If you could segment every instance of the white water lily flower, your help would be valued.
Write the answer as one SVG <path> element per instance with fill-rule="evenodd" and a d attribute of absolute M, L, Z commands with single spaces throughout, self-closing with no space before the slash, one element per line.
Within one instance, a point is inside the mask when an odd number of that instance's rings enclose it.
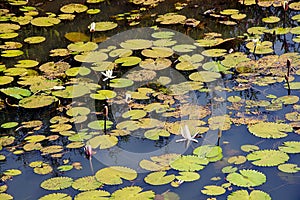
<path fill-rule="evenodd" d="M 95 32 L 96 23 L 94 22 L 93 21 L 90 25 L 90 32 Z"/>
<path fill-rule="evenodd" d="M 182 126 L 181 129 L 181 134 L 183 138 L 184 139 L 179 139 L 175 141 L 178 142 L 187 141 L 187 146 L 189 146 L 189 143 L 192 141 L 198 143 L 198 141 L 194 138 L 196 137 L 198 133 L 197 133 L 192 136 L 191 135 L 191 134 L 187 125 L 185 125 L 183 130 Z"/>
<path fill-rule="evenodd" d="M 105 72 L 101 72 L 103 76 L 104 74 L 105 78 L 104 77 L 103 81 L 107 81 L 106 80 L 115 78 L 116 76 L 111 75 L 113 74 L 113 70 L 108 70 L 104 73 Z"/>

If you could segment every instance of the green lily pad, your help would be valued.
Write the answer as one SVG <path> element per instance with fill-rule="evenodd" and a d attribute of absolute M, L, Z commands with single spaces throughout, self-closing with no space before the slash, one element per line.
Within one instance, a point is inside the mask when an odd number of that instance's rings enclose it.
<path fill-rule="evenodd" d="M 152 47 L 152 49 L 146 49 L 142 50 L 141 54 L 147 57 L 154 58 L 162 58 L 169 57 L 173 55 L 173 50 L 169 48 L 165 47 Z"/>
<path fill-rule="evenodd" d="M 227 50 L 225 49 L 208 49 L 210 50 L 206 50 L 202 51 L 202 55 L 209 57 L 218 57 L 223 56 L 227 54 Z"/>
<path fill-rule="evenodd" d="M 111 90 L 98 90 L 96 94 L 91 94 L 90 97 L 94 99 L 101 100 L 111 99 L 115 97 L 116 97 L 117 94 L 115 94 L 117 93 Z"/>
<path fill-rule="evenodd" d="M 95 51 L 89 52 L 91 51 L 86 51 L 80 54 L 75 56 L 74 59 L 79 62 L 96 63 L 100 63 L 108 58 L 108 55 L 105 53 L 99 51 Z"/>
<path fill-rule="evenodd" d="M 146 131 L 144 134 L 145 137 L 151 140 L 158 140 L 160 136 L 163 137 L 169 137 L 170 135 L 170 133 L 164 129 L 153 129 Z"/>
<path fill-rule="evenodd" d="M 131 110 L 124 113 L 122 115 L 123 118 L 130 118 L 131 120 L 138 119 L 145 117 L 147 114 L 148 113 L 143 110 L 134 109 L 136 110 Z"/>
<path fill-rule="evenodd" d="M 38 108 L 48 106 L 57 101 L 59 100 L 56 97 L 44 95 L 32 95 L 32 96 L 24 98 L 19 101 L 19 106 L 26 108 Z"/>
<path fill-rule="evenodd" d="M 208 185 L 203 187 L 205 188 L 202 191 L 201 189 L 201 193 L 208 195 L 216 196 L 224 194 L 226 191 L 223 187 L 214 185 Z"/>
<path fill-rule="evenodd" d="M 68 86 L 63 90 L 54 91 L 53 90 L 52 95 L 59 97 L 66 98 L 75 98 L 80 97 L 84 95 L 89 93 L 90 92 L 89 88 L 83 85 L 74 85 L 72 86 Z"/>
<path fill-rule="evenodd" d="M 253 53 L 255 48 L 255 53 L 258 54 L 268 54 L 273 52 L 274 50 L 272 49 L 273 43 L 269 41 L 265 41 L 261 42 L 259 41 L 255 44 L 254 42 L 250 42 L 246 44 L 246 46 L 250 51 L 251 52 Z"/>
<path fill-rule="evenodd" d="M 287 141 L 282 144 L 284 145 L 279 146 L 278 149 L 283 152 L 288 153 L 300 153 L 300 142 L 298 141 Z"/>
<path fill-rule="evenodd" d="M 134 84 L 134 82 L 132 80 L 124 78 L 117 78 L 110 80 L 110 87 L 117 88 L 123 88 L 128 87 Z"/>
<path fill-rule="evenodd" d="M 96 136 L 87 141 L 87 144 L 91 145 L 92 148 L 97 148 L 99 147 L 101 149 L 106 149 L 110 148 L 114 146 L 118 143 L 118 138 L 116 136 L 108 135 L 99 135 L 101 136 Z"/>
<path fill-rule="evenodd" d="M 65 5 L 60 8 L 60 11 L 64 13 L 80 13 L 84 12 L 89 8 L 85 5 L 81 4 L 70 3 L 72 4 L 69 4 Z"/>
<path fill-rule="evenodd" d="M 181 181 L 190 182 L 195 181 L 200 179 L 200 175 L 196 172 L 179 172 L 179 175 L 175 178 Z"/>
<path fill-rule="evenodd" d="M 20 56 L 24 54 L 24 52 L 20 50 L 5 50 L 1 52 L 1 56 L 4 57 L 15 57 Z"/>
<path fill-rule="evenodd" d="M 16 37 L 20 34 L 13 32 L 9 33 L 4 33 L 0 34 L 0 38 L 3 39 L 11 39 Z"/>
<path fill-rule="evenodd" d="M 134 56 L 131 56 L 127 57 L 123 57 L 119 58 L 114 61 L 115 63 L 120 64 L 123 66 L 133 66 L 139 64 L 141 62 L 141 58 Z"/>
<path fill-rule="evenodd" d="M 49 27 L 60 23 L 61 21 L 60 19 L 52 17 L 37 17 L 31 20 L 31 24 L 35 26 L 45 27 Z"/>
<path fill-rule="evenodd" d="M 300 14 L 292 16 L 292 18 L 291 19 L 296 21 L 299 22 L 300 20 Z M 297 28 L 299 29 L 299 27 L 294 27 Z"/>
<path fill-rule="evenodd" d="M 95 25 L 95 31 L 106 31 L 111 30 L 117 27 L 118 25 L 117 23 L 108 21 L 105 21 L 101 22 L 96 22 Z"/>
<path fill-rule="evenodd" d="M 154 60 L 152 59 L 146 59 L 143 61 L 142 61 L 139 63 L 140 67 L 145 68 L 143 69 L 156 70 L 160 70 L 170 67 L 172 63 L 171 60 L 164 58 L 158 58 Z"/>
<path fill-rule="evenodd" d="M 86 176 L 77 179 L 72 183 L 72 187 L 77 190 L 82 191 L 95 190 L 101 187 L 102 185 L 102 183 L 96 180 L 95 176 Z"/>
<path fill-rule="evenodd" d="M 68 188 L 72 185 L 73 181 L 73 179 L 69 177 L 56 177 L 48 179 L 47 179 L 42 182 L 40 186 L 44 189 L 47 190 L 59 190 Z"/>
<path fill-rule="evenodd" d="M 258 137 L 265 138 L 282 138 L 287 136 L 287 133 L 285 132 L 292 132 L 293 130 L 291 126 L 287 124 L 282 124 L 271 122 L 261 122 L 256 124 L 248 126 L 248 130 L 253 134 Z"/>
<path fill-rule="evenodd" d="M 236 165 L 245 163 L 247 159 L 246 158 L 245 156 L 231 156 L 233 157 L 229 157 L 227 161 L 227 162 L 232 164 L 236 164 Z"/>
<path fill-rule="evenodd" d="M 41 36 L 34 36 L 30 37 L 26 38 L 25 37 L 24 42 L 31 44 L 37 44 L 45 41 L 47 39 L 45 37 Z"/>
<path fill-rule="evenodd" d="M 90 109 L 86 107 L 74 107 L 70 108 L 70 109 L 66 111 L 66 114 L 69 116 L 75 116 L 84 115 L 88 115 L 90 113 Z"/>
<path fill-rule="evenodd" d="M 167 25 L 172 24 L 176 24 L 182 22 L 186 19 L 186 16 L 174 13 L 167 13 L 162 15 L 161 16 L 160 14 L 156 20 L 156 22 L 160 22 L 162 24 Z"/>
<path fill-rule="evenodd" d="M 70 44 L 66 47 L 71 51 L 83 52 L 86 51 L 92 51 L 98 48 L 98 45 L 96 43 L 92 42 L 85 42 L 87 43 L 81 42 L 75 42 L 77 43 Z"/>
<path fill-rule="evenodd" d="M 238 14 L 239 12 L 239 10 L 235 9 L 226 9 L 221 11 L 220 10 L 220 14 L 225 15 L 229 15 Z"/>
<path fill-rule="evenodd" d="M 129 180 L 133 180 L 137 178 L 137 172 L 134 170 L 133 169 L 121 166 L 112 166 L 104 168 L 103 168 L 96 172 L 95 176 L 98 181 L 107 185 L 116 185 L 124 183 L 122 179 Z"/>
<path fill-rule="evenodd" d="M 90 122 L 88 125 L 89 128 L 97 130 L 103 130 L 104 128 L 104 120 L 97 120 Z M 113 122 L 108 120 L 106 122 L 107 128 L 110 128 L 113 124 Z"/>
<path fill-rule="evenodd" d="M 91 70 L 89 68 L 85 67 L 75 67 L 71 68 L 67 70 L 65 71 L 67 72 L 65 72 L 67 76 L 75 76 L 79 75 L 84 76 L 90 74 Z"/>
<path fill-rule="evenodd" d="M 300 171 L 300 167 L 297 166 L 297 164 L 285 163 L 287 164 L 282 164 L 278 166 L 278 169 L 283 172 L 288 173 L 298 173 L 296 172 Z"/>
<path fill-rule="evenodd" d="M 185 44 L 179 44 L 181 45 L 176 45 L 172 47 L 173 50 L 177 52 L 184 53 L 190 52 L 194 51 L 197 47 L 195 45 Z"/>
<path fill-rule="evenodd" d="M 16 67 L 25 68 L 31 68 L 36 66 L 40 63 L 38 61 L 32 60 L 20 60 L 19 59 L 18 64 L 13 65 Z"/>
<path fill-rule="evenodd" d="M 148 40 L 140 39 L 130 39 L 132 40 L 127 40 L 124 42 L 120 43 L 120 46 L 125 49 L 138 50 L 150 48 L 152 45 L 152 41 Z"/>
<path fill-rule="evenodd" d="M 159 31 L 161 32 L 156 32 L 150 35 L 152 36 L 152 37 L 161 39 L 165 39 L 172 38 L 175 34 L 173 32 L 169 31 Z"/>
<path fill-rule="evenodd" d="M 22 99 L 23 97 L 27 97 L 31 95 L 31 92 L 29 90 L 17 87 L 9 87 L 11 88 L 6 88 L 0 89 L 1 92 L 9 96 L 13 97 L 17 99 Z"/>
<path fill-rule="evenodd" d="M 208 159 L 204 158 L 197 157 L 197 156 L 188 155 L 186 156 L 182 156 L 173 161 L 170 165 L 172 168 L 181 171 L 196 171 L 204 169 L 204 166 L 208 164 Z"/>
<path fill-rule="evenodd" d="M 88 199 L 91 200 L 105 200 L 109 199 L 110 193 L 106 191 L 102 190 L 89 190 L 91 191 L 87 191 L 79 193 L 74 197 L 74 200 L 84 200 Z"/>
<path fill-rule="evenodd" d="M 72 197 L 70 195 L 63 193 L 50 193 L 52 194 L 48 194 L 39 198 L 38 200 L 72 200 Z"/>
<path fill-rule="evenodd" d="M 271 199 L 270 195 L 262 191 L 258 190 L 252 190 L 250 194 L 249 194 L 247 190 L 239 190 L 232 192 L 227 198 L 227 200 L 271 200 Z"/>
<path fill-rule="evenodd" d="M 226 67 L 219 62 L 212 61 L 210 62 L 204 63 L 202 67 L 204 69 L 208 71 L 217 72 L 224 72 L 228 70 L 229 68 Z"/>
<path fill-rule="evenodd" d="M 255 151 L 259 150 L 259 147 L 255 145 L 251 145 L 245 144 L 247 145 L 242 145 L 241 148 L 242 151 L 247 152 Z"/>
<path fill-rule="evenodd" d="M 133 51 L 129 49 L 114 49 L 116 50 L 112 50 L 109 54 L 110 57 L 128 57 L 132 55 Z"/>
<path fill-rule="evenodd" d="M 4 42 L 4 44 L 2 45 L 0 45 L 0 48 L 3 49 L 17 49 L 22 47 L 23 46 L 22 43 L 16 42 Z"/>
<path fill-rule="evenodd" d="M 85 12 L 88 14 L 92 15 L 100 13 L 102 11 L 99 9 L 89 9 Z"/>
<path fill-rule="evenodd" d="M 254 170 L 246 169 L 241 169 L 243 170 L 239 170 L 239 173 L 235 172 L 234 173 L 230 173 L 225 179 L 234 185 L 241 187 L 253 187 L 261 185 L 266 182 L 266 176 L 262 173 L 258 171 Z"/>
<path fill-rule="evenodd" d="M 239 169 L 237 167 L 227 166 L 225 167 L 223 167 L 221 171 L 223 172 L 221 173 L 232 173 L 237 171 Z"/>
<path fill-rule="evenodd" d="M 167 184 L 171 182 L 175 179 L 175 175 L 174 174 L 168 175 L 165 174 L 168 172 L 162 171 L 160 172 L 153 172 L 147 175 L 144 179 L 145 182 L 151 185 L 163 185 Z"/>
<path fill-rule="evenodd" d="M 252 161 L 252 164 L 258 166 L 276 166 L 285 162 L 288 161 L 289 157 L 287 154 L 281 151 L 275 150 L 257 150 L 259 151 L 255 151 L 247 155 L 247 160 L 248 160 Z"/>
<path fill-rule="evenodd" d="M 146 200 L 150 200 L 154 199 L 155 195 L 156 194 L 152 191 L 151 190 L 142 192 L 143 189 L 141 187 L 137 186 L 132 186 L 128 187 L 122 188 L 112 193 L 111 198 L 115 200 L 124 200 L 124 197 L 126 197 L 126 199 L 135 199 Z"/>
<path fill-rule="evenodd" d="M 298 11 L 300 10 L 300 2 L 293 2 L 288 5 L 290 9 Z"/>
<path fill-rule="evenodd" d="M 15 79 L 13 77 L 9 76 L 0 76 L 0 85 L 5 85 L 10 83 Z"/>
<path fill-rule="evenodd" d="M 270 17 L 266 17 L 262 19 L 263 22 L 268 23 L 275 23 L 280 21 L 280 18 L 276 16 L 268 16 Z"/>
<path fill-rule="evenodd" d="M 194 81 L 205 82 L 211 82 L 216 80 L 221 77 L 220 73 L 207 71 L 198 71 L 200 72 L 195 72 L 189 75 L 189 78 Z"/>
<path fill-rule="evenodd" d="M 223 155 L 222 152 L 222 148 L 218 146 L 210 145 L 203 145 L 194 149 L 193 154 L 196 155 L 201 158 L 205 158 L 210 162 L 215 162 L 222 159 Z"/>

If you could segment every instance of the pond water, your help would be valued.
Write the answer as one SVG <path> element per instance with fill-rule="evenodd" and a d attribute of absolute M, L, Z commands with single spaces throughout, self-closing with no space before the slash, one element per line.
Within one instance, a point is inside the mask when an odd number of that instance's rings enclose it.
<path fill-rule="evenodd" d="M 0 3 L 0 148 L 0 199 L 32 200 L 63 199 L 87 200 L 96 199 L 160 199 L 178 200 L 207 199 L 230 200 L 251 199 L 300 200 L 299 186 L 300 156 L 300 107 L 299 100 L 300 78 L 300 27 L 300 3 L 293 1 L 213 0 L 209 1 L 197 0 L 182 1 L 172 0 L 67 0 L 63 1 L 17 0 L 5 0 Z"/>

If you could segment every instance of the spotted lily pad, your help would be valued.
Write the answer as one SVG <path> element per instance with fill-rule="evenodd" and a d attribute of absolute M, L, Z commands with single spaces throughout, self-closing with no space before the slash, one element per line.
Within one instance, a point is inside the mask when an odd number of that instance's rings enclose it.
<path fill-rule="evenodd" d="M 126 167 L 118 166 L 112 166 L 104 168 L 96 172 L 95 176 L 98 181 L 103 183 L 107 185 L 116 185 L 124 183 L 122 179 L 128 180 L 132 180 L 136 179 L 137 175 L 137 172 L 134 170 Z"/>
<path fill-rule="evenodd" d="M 159 15 L 157 19 L 156 18 L 156 22 L 160 22 L 162 24 L 176 24 L 182 22 L 186 19 L 186 16 L 174 13 L 167 13 L 163 15 Z"/>

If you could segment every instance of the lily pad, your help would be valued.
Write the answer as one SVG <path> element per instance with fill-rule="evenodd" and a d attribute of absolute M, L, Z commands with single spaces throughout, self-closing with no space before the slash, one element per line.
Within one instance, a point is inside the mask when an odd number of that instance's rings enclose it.
<path fill-rule="evenodd" d="M 298 141 L 287 141 L 282 144 L 284 145 L 279 146 L 278 149 L 283 152 L 288 153 L 300 153 L 300 142 Z"/>
<path fill-rule="evenodd" d="M 137 172 L 134 170 L 126 167 L 118 166 L 111 166 L 109 167 L 103 168 L 96 172 L 95 176 L 98 181 L 103 183 L 107 185 L 115 185 L 122 184 L 123 182 L 122 178 L 123 179 L 131 181 L 137 178 Z"/>
<path fill-rule="evenodd" d="M 72 197 L 70 195 L 63 193 L 50 193 L 52 194 L 48 194 L 38 199 L 39 200 L 72 200 Z"/>
<path fill-rule="evenodd" d="M 72 187 L 77 190 L 82 191 L 93 190 L 97 189 L 101 187 L 102 183 L 96 180 L 95 176 L 86 176 L 77 179 L 72 183 Z"/>
<path fill-rule="evenodd" d="M 96 43 L 92 42 L 85 42 L 87 43 L 81 42 L 75 42 L 77 43 L 70 44 L 66 47 L 70 50 L 73 51 L 81 52 L 88 51 L 92 51 L 98 48 L 98 45 Z"/>
<path fill-rule="evenodd" d="M 134 82 L 132 80 L 124 78 L 117 78 L 110 80 L 110 87 L 117 88 L 123 88 L 128 87 L 134 84 Z"/>
<path fill-rule="evenodd" d="M 118 143 L 118 138 L 116 136 L 108 135 L 99 135 L 101 136 L 96 136 L 87 141 L 87 144 L 91 145 L 92 148 L 98 148 L 99 146 L 99 149 L 106 149 L 110 148 L 114 146 Z"/>
<path fill-rule="evenodd" d="M 0 85 L 3 85 L 11 83 L 14 79 L 13 77 L 9 76 L 0 76 Z"/>
<path fill-rule="evenodd" d="M 288 173 L 296 173 L 300 171 L 300 167 L 297 166 L 297 164 L 285 163 L 287 164 L 282 164 L 278 166 L 278 169 L 283 172 Z"/>
<path fill-rule="evenodd" d="M 137 39 L 130 39 L 132 40 L 127 40 L 124 42 L 120 43 L 120 46 L 124 48 L 124 49 L 139 50 L 149 48 L 152 46 L 152 42 L 151 40 Z"/>
<path fill-rule="evenodd" d="M 151 190 L 142 192 L 143 189 L 141 187 L 137 186 L 129 186 L 131 187 L 126 187 L 115 191 L 115 192 L 112 193 L 111 198 L 115 200 L 124 200 L 124 197 L 129 200 L 132 199 L 149 200 L 154 199 L 155 195 L 156 194 L 152 191 Z"/>
<path fill-rule="evenodd" d="M 35 26 L 45 27 L 49 27 L 60 23 L 61 21 L 60 19 L 52 17 L 37 17 L 31 20 L 31 24 Z"/>
<path fill-rule="evenodd" d="M 24 98 L 19 101 L 19 106 L 26 108 L 38 108 L 48 106 L 57 101 L 59 100 L 56 97 L 44 95 L 32 95 L 32 96 Z"/>
<path fill-rule="evenodd" d="M 196 171 L 204 169 L 205 165 L 207 165 L 209 161 L 205 158 L 201 158 L 196 156 L 189 155 L 185 156 L 184 155 L 180 157 L 173 161 L 170 165 L 172 168 L 181 171 Z"/>
<path fill-rule="evenodd" d="M 53 91 L 52 94 L 55 96 L 65 98 L 75 98 L 80 97 L 84 95 L 89 93 L 90 92 L 89 88 L 83 85 L 75 85 L 71 86 L 67 86 L 64 90 Z"/>
<path fill-rule="evenodd" d="M 89 190 L 91 191 L 87 191 L 79 193 L 74 197 L 74 200 L 87 200 L 85 199 L 94 200 L 105 200 L 109 199 L 110 193 L 106 191 L 102 190 Z"/>
<path fill-rule="evenodd" d="M 47 39 L 45 37 L 41 36 L 34 36 L 30 37 L 26 38 L 25 37 L 24 42 L 31 44 L 37 44 L 45 41 Z"/>
<path fill-rule="evenodd" d="M 293 130 L 291 126 L 287 124 L 282 124 L 271 122 L 261 122 L 256 124 L 248 126 L 248 130 L 254 135 L 258 137 L 265 138 L 282 138 L 287 136 L 287 132 L 292 132 Z"/>
<path fill-rule="evenodd" d="M 162 185 L 167 184 L 171 182 L 175 179 L 175 175 L 174 174 L 168 175 L 165 174 L 168 172 L 162 171 L 160 172 L 153 172 L 147 175 L 144 179 L 145 182 L 151 185 Z"/>
<path fill-rule="evenodd" d="M 262 173 L 258 171 L 254 170 L 246 169 L 241 169 L 243 170 L 239 170 L 239 174 L 238 172 L 231 173 L 226 177 L 227 181 L 228 181 L 234 185 L 241 187 L 253 187 L 261 185 L 266 182 L 266 176 Z"/>
<path fill-rule="evenodd" d="M 117 93 L 111 90 L 98 90 L 96 94 L 91 94 L 90 97 L 94 99 L 101 100 L 111 99 L 115 97 L 116 97 Z"/>
<path fill-rule="evenodd" d="M 289 160 L 289 156 L 285 153 L 281 151 L 275 150 L 257 150 L 259 151 L 255 151 L 247 155 L 247 160 L 253 161 L 252 162 L 252 164 L 258 166 L 276 166 L 285 162 Z"/>
<path fill-rule="evenodd" d="M 205 188 L 202 191 L 201 189 L 201 193 L 208 195 L 211 195 L 216 196 L 224 194 L 226 191 L 223 187 L 214 185 L 208 185 L 203 187 Z"/>
<path fill-rule="evenodd" d="M 73 181 L 73 179 L 69 177 L 56 177 L 48 179 L 47 179 L 42 182 L 40 186 L 44 189 L 47 190 L 59 190 L 68 188 L 72 185 Z"/>
<path fill-rule="evenodd" d="M 189 75 L 189 78 L 194 81 L 205 82 L 211 82 L 216 80 L 221 77 L 220 73 L 207 71 L 198 71 L 200 72 L 195 72 Z"/>
<path fill-rule="evenodd" d="M 29 90 L 17 87 L 8 87 L 10 88 L 6 88 L 0 89 L 1 92 L 9 96 L 13 97 L 17 99 L 23 99 L 23 97 L 27 97 L 31 95 L 31 92 Z"/>
<path fill-rule="evenodd" d="M 64 13 L 80 13 L 84 12 L 89 8 L 85 5 L 81 4 L 70 3 L 72 4 L 69 4 L 65 5 L 60 8 L 60 11 Z"/>
<path fill-rule="evenodd" d="M 270 195 L 262 191 L 258 190 L 252 190 L 250 194 L 249 194 L 247 190 L 239 190 L 232 192 L 227 198 L 227 200 L 257 200 L 261 199 L 266 200 L 271 200 L 271 199 Z"/>
<path fill-rule="evenodd" d="M 119 58 L 114 61 L 115 63 L 120 64 L 123 66 L 133 66 L 139 64 L 141 62 L 141 58 L 134 56 L 131 56 L 127 57 L 123 57 Z"/>
<path fill-rule="evenodd" d="M 20 50 L 5 50 L 1 52 L 1 56 L 4 57 L 15 57 L 20 56 L 24 54 L 24 52 Z"/>
<path fill-rule="evenodd" d="M 263 18 L 262 21 L 266 23 L 275 23 L 280 21 L 280 18 L 276 16 L 268 16 L 270 17 Z"/>
<path fill-rule="evenodd" d="M 111 30 L 117 27 L 118 25 L 117 23 L 108 21 L 105 21 L 101 22 L 96 22 L 95 25 L 95 31 L 106 31 Z"/>

